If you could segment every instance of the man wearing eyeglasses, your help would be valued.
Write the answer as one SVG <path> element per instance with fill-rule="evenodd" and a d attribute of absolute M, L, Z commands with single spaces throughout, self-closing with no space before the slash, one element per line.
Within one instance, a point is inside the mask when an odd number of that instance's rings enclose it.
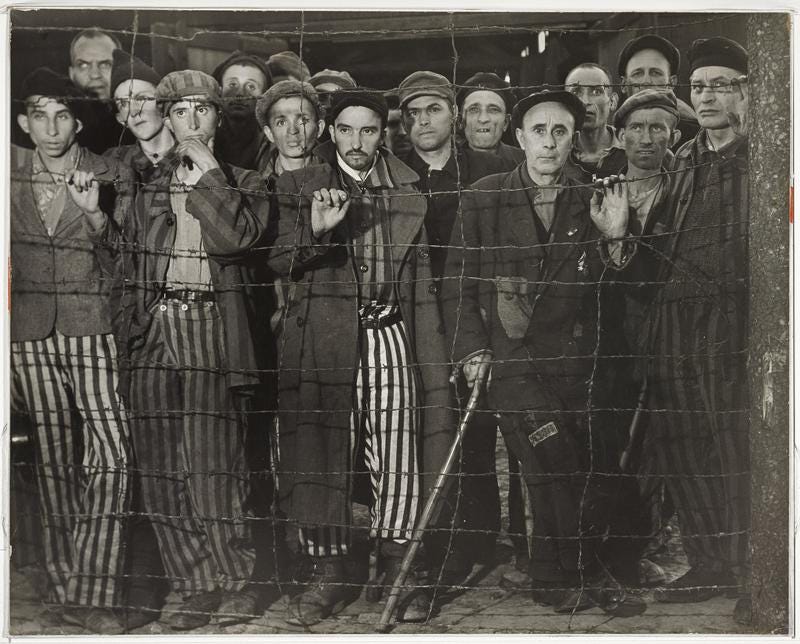
<path fill-rule="evenodd" d="M 91 28 L 79 32 L 72 40 L 70 46 L 70 63 L 68 74 L 70 80 L 90 98 L 85 114 L 86 122 L 82 131 L 79 135 L 79 142 L 93 152 L 99 154 L 114 146 L 134 143 L 135 139 L 116 121 L 111 100 L 111 76 L 113 65 L 113 52 L 121 47 L 120 41 L 113 35 L 101 29 Z"/>
<path fill-rule="evenodd" d="M 690 570 L 655 593 L 656 601 L 678 603 L 701 602 L 720 595 L 740 597 L 733 612 L 735 620 L 746 624 L 750 617 L 749 576 L 749 442 L 747 373 L 748 249 L 748 170 L 746 125 L 748 54 L 738 43 L 723 37 L 695 40 L 689 52 L 691 100 L 702 129 L 676 153 L 674 183 L 661 223 L 669 233 L 649 242 L 658 251 L 649 255 L 651 265 L 643 278 L 655 283 L 657 291 L 649 325 L 650 333 L 641 355 L 651 356 L 648 366 L 651 411 L 645 445 L 674 500 Z"/>
<path fill-rule="evenodd" d="M 566 173 L 582 183 L 590 183 L 593 176 L 605 177 L 615 173 L 624 165 L 626 159 L 624 148 L 617 139 L 615 130 L 608 122 L 610 114 L 617 108 L 618 96 L 613 90 L 610 73 L 603 67 L 595 63 L 583 63 L 572 69 L 565 78 L 565 89 L 580 99 L 586 110 L 586 116 L 583 124 L 577 124 L 572 150 L 565 168 Z"/>

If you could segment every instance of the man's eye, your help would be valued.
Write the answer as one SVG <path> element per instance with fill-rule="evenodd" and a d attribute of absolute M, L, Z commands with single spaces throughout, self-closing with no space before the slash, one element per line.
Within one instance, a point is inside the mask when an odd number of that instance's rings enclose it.
<path fill-rule="evenodd" d="M 63 121 L 68 120 L 70 116 L 68 113 L 64 112 L 65 113 L 59 113 L 57 116 L 58 119 Z"/>
<path fill-rule="evenodd" d="M 563 128 L 557 128 L 554 130 L 554 134 L 559 137 L 561 137 L 565 135 L 567 131 Z"/>
<path fill-rule="evenodd" d="M 201 106 L 196 109 L 197 113 L 201 114 L 205 114 L 208 112 L 208 108 L 205 106 Z"/>
<path fill-rule="evenodd" d="M 493 114 L 500 114 L 502 110 L 499 108 L 495 106 L 491 106 L 488 111 Z"/>
<path fill-rule="evenodd" d="M 90 64 L 89 63 L 84 61 L 80 61 L 78 64 L 78 68 L 82 71 L 86 71 L 90 68 Z"/>
<path fill-rule="evenodd" d="M 604 93 L 604 88 L 601 86 L 595 86 L 591 87 L 590 92 L 591 96 L 595 97 L 599 97 L 600 96 Z"/>
<path fill-rule="evenodd" d="M 103 72 L 107 72 L 111 71 L 112 67 L 112 63 L 108 61 L 103 61 L 98 64 L 99 69 Z"/>
<path fill-rule="evenodd" d="M 701 94 L 705 86 L 700 84 L 692 84 L 691 87 L 691 92 L 697 94 Z"/>
<path fill-rule="evenodd" d="M 566 87 L 568 91 L 577 96 L 580 96 L 582 92 L 581 91 L 581 87 L 576 85 L 573 85 L 573 86 Z"/>
<path fill-rule="evenodd" d="M 533 128 L 533 133 L 539 136 L 543 136 L 545 133 L 545 129 L 541 127 L 535 127 L 537 128 Z"/>

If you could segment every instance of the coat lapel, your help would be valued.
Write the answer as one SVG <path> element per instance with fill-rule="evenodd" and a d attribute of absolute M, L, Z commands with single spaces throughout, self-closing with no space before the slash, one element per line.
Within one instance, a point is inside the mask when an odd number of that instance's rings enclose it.
<path fill-rule="evenodd" d="M 509 175 L 501 189 L 503 194 L 504 202 L 499 212 L 507 214 L 498 221 L 501 227 L 496 238 L 500 241 L 500 246 L 508 246 L 515 247 L 519 265 L 524 266 L 524 277 L 535 284 L 541 280 L 541 261 L 544 257 L 543 242 L 538 236 L 526 190 L 527 189 L 520 174 L 524 170 L 520 166 Z M 500 249 L 501 254 L 508 251 Z"/>
<path fill-rule="evenodd" d="M 552 280 L 559 272 L 567 260 L 574 259 L 576 252 L 589 251 L 584 247 L 576 249 L 576 245 L 585 241 L 590 225 L 590 218 L 587 212 L 587 205 L 577 192 L 575 188 L 571 186 L 561 191 L 557 199 L 556 208 L 557 215 L 554 225 L 553 243 L 550 247 L 548 253 L 549 257 L 543 282 Z"/>

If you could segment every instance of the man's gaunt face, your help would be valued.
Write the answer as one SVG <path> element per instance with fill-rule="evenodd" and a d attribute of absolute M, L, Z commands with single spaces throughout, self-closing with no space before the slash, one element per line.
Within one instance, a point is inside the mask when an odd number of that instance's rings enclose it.
<path fill-rule="evenodd" d="M 133 79 L 120 83 L 115 89 L 113 97 L 117 111 L 117 118 L 118 122 L 129 129 L 138 140 L 150 140 L 160 133 L 164 126 L 163 116 L 155 98 L 155 87 L 152 83 L 138 79 Z"/>
<path fill-rule="evenodd" d="M 533 180 L 540 184 L 542 177 L 559 175 L 571 149 L 575 124 L 573 116 L 565 106 L 557 102 L 549 101 L 535 105 L 527 111 L 522 121 L 522 127 L 516 129 L 517 140 L 526 154 L 526 164 Z"/>
<path fill-rule="evenodd" d="M 508 118 L 505 103 L 500 95 L 490 90 L 478 90 L 469 94 L 464 101 L 462 109 L 462 116 L 464 124 L 464 134 L 471 149 L 492 151 L 497 148 L 508 125 Z"/>
<path fill-rule="evenodd" d="M 420 96 L 408 102 L 402 109 L 404 126 L 414 147 L 424 151 L 436 151 L 449 144 L 452 131 L 454 115 L 452 107 L 445 99 L 434 96 Z"/>
<path fill-rule="evenodd" d="M 342 110 L 337 116 L 334 124 L 329 127 L 330 134 L 339 154 L 349 167 L 358 171 L 370 169 L 383 138 L 383 129 L 380 115 L 371 109 L 363 106 L 350 106 Z"/>
<path fill-rule="evenodd" d="M 80 38 L 73 47 L 71 64 L 68 71 L 70 79 L 76 86 L 101 99 L 110 99 L 110 86 L 113 63 L 113 52 L 116 46 L 112 39 L 107 36 L 100 36 L 95 38 Z"/>
<path fill-rule="evenodd" d="M 322 130 L 323 124 L 317 117 L 313 104 L 301 96 L 289 96 L 278 100 L 270 107 L 268 123 L 264 128 L 264 132 L 270 142 L 276 145 L 280 155 L 286 158 L 300 158 L 305 156 L 313 147 L 317 138 Z"/>

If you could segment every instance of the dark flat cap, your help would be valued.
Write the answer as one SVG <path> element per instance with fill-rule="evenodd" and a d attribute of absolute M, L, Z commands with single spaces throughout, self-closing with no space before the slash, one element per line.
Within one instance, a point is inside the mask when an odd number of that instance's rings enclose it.
<path fill-rule="evenodd" d="M 575 130 L 579 129 L 582 125 L 585 119 L 585 107 L 582 101 L 576 96 L 570 92 L 565 90 L 552 90 L 546 89 L 534 93 L 522 99 L 514 106 L 512 114 L 512 123 L 513 127 L 517 128 L 521 127 L 522 122 L 526 113 L 533 107 L 541 103 L 550 102 L 554 102 L 561 103 L 573 116 L 575 120 Z"/>
<path fill-rule="evenodd" d="M 156 71 L 138 58 L 139 57 L 132 56 L 122 49 L 115 49 L 113 52 L 113 63 L 110 86 L 110 90 L 112 97 L 119 84 L 127 80 L 136 79 L 148 82 L 155 86 L 159 84 L 161 77 Z"/>
<path fill-rule="evenodd" d="M 716 66 L 728 67 L 746 74 L 748 73 L 748 55 L 747 50 L 735 41 L 724 37 L 715 37 L 706 39 L 698 39 L 693 42 L 688 53 L 690 73 L 701 67 Z"/>
<path fill-rule="evenodd" d="M 627 98 L 617 110 L 614 116 L 614 123 L 615 127 L 620 128 L 625 127 L 627 117 L 634 111 L 641 108 L 660 108 L 680 119 L 680 115 L 676 98 L 673 92 L 669 90 L 651 88 L 647 88 L 640 91 Z"/>
<path fill-rule="evenodd" d="M 368 108 L 377 113 L 381 118 L 382 125 L 385 127 L 388 119 L 388 113 L 389 109 L 386 100 L 381 92 L 368 88 L 359 87 L 355 89 L 339 91 L 333 94 L 327 122 L 332 125 L 337 117 L 346 107 L 360 106 Z"/>
<path fill-rule="evenodd" d="M 226 69 L 235 64 L 242 65 L 249 65 L 258 69 L 264 74 L 266 82 L 265 87 L 269 87 L 272 81 L 272 76 L 269 68 L 266 62 L 255 56 L 242 51 L 237 50 L 215 68 L 212 73 L 213 78 L 219 83 L 222 84 L 222 77 Z"/>
<path fill-rule="evenodd" d="M 457 104 L 460 110 L 462 108 L 465 100 L 469 95 L 477 91 L 486 90 L 494 92 L 505 102 L 506 112 L 510 112 L 515 102 L 515 98 L 509 84 L 498 76 L 497 74 L 485 72 L 479 72 L 465 81 L 457 96 Z"/>
<path fill-rule="evenodd" d="M 76 118 L 80 118 L 81 108 L 85 107 L 84 102 L 90 100 L 88 96 L 73 84 L 67 76 L 62 75 L 47 67 L 40 67 L 27 74 L 22 83 L 20 97 L 23 102 L 31 97 L 37 95 L 56 99 L 71 109 Z"/>
<path fill-rule="evenodd" d="M 664 55 L 670 66 L 670 75 L 677 75 L 680 67 L 680 51 L 668 40 L 654 34 L 647 34 L 630 40 L 623 48 L 618 57 L 618 72 L 620 76 L 625 76 L 627 64 L 634 54 L 646 49 L 652 49 L 657 51 Z"/>
<path fill-rule="evenodd" d="M 455 101 L 455 93 L 449 80 L 445 77 L 437 73 L 429 71 L 418 71 L 412 73 L 403 80 L 398 87 L 398 92 L 400 107 L 403 108 L 410 101 L 420 96 L 434 96 L 442 98 L 453 104 Z"/>
<path fill-rule="evenodd" d="M 269 115 L 269 110 L 278 100 L 294 96 L 300 96 L 307 100 L 314 108 L 317 120 L 324 117 L 320 104 L 318 95 L 314 87 L 309 83 L 305 83 L 292 79 L 280 81 L 271 86 L 264 94 L 259 97 L 255 107 L 255 115 L 258 122 L 261 127 L 268 125 Z"/>

